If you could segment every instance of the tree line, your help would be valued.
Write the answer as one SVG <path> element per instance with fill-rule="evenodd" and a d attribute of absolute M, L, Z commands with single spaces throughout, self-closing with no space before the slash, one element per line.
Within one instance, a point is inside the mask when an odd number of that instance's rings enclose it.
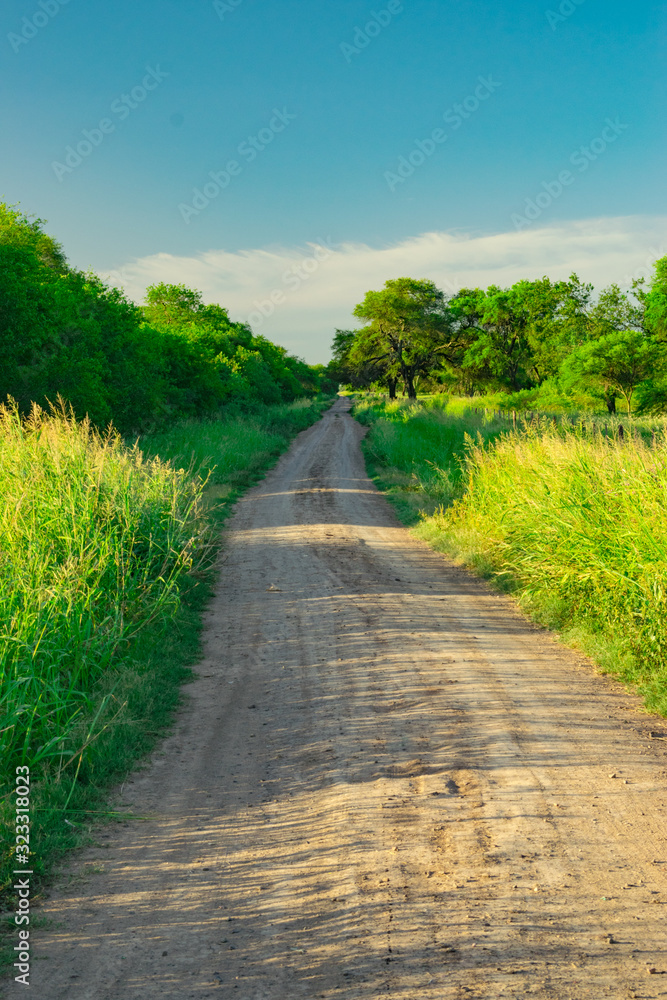
<path fill-rule="evenodd" d="M 44 231 L 42 220 L 32 220 L 15 208 L 0 202 L 0 400 L 10 395 L 26 413 L 34 401 L 44 406 L 62 396 L 79 418 L 87 415 L 100 428 L 111 422 L 123 433 L 131 433 L 173 419 L 209 415 L 226 405 L 277 404 L 337 389 L 323 366 L 311 366 L 263 337 L 254 335 L 248 325 L 231 321 L 224 307 L 203 303 L 201 294 L 182 285 L 157 284 L 148 289 L 144 306 L 134 305 L 120 290 L 107 286 L 97 275 L 70 268 L 61 245 Z"/>
<path fill-rule="evenodd" d="M 572 274 L 567 281 L 521 280 L 510 287 L 464 288 L 449 297 L 431 281 L 402 278 L 387 281 L 381 291 L 369 291 L 353 313 L 366 324 L 359 330 L 336 330 L 329 374 L 350 388 L 381 390 L 394 399 L 399 391 L 411 399 L 419 392 L 449 391 L 467 395 L 502 393 L 512 398 L 512 405 L 544 407 L 576 400 L 578 405 L 603 404 L 614 414 L 617 400 L 623 399 L 629 411 L 667 413 L 667 256 L 655 262 L 653 278 L 647 286 L 643 279 L 635 280 L 628 294 L 613 283 L 593 299 L 593 287 Z"/>

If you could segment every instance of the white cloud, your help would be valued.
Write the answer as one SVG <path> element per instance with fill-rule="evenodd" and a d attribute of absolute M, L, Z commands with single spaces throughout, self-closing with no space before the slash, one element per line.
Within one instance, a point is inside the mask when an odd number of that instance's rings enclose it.
<path fill-rule="evenodd" d="M 160 281 L 183 284 L 201 290 L 206 302 L 218 302 L 228 308 L 232 319 L 249 321 L 256 333 L 261 333 L 312 363 L 327 361 L 334 328 L 356 327 L 351 311 L 369 289 L 381 288 L 387 279 L 403 276 L 431 279 L 448 293 L 465 286 L 508 285 L 522 278 L 567 278 L 573 271 L 599 288 L 614 282 L 628 287 L 633 277 L 650 274 L 652 261 L 667 253 L 667 217 L 633 216 L 575 221 L 491 235 L 431 231 L 380 249 L 357 243 L 330 244 L 326 239 L 298 248 L 278 247 L 230 252 L 215 249 L 188 258 L 161 253 L 132 261 L 109 275 L 113 283 L 123 286 L 131 298 L 141 302 L 147 286 Z"/>

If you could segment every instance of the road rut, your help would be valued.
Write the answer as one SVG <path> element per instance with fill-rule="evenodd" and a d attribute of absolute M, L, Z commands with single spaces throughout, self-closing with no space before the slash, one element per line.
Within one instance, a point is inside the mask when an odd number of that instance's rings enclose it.
<path fill-rule="evenodd" d="M 340 399 L 319 423 L 300 435 L 274 470 L 239 502 L 227 529 L 219 584 L 205 620 L 205 652 L 174 730 L 144 770 L 136 773 L 119 792 L 117 806 L 142 818 L 99 831 L 97 844 L 76 856 L 41 909 L 50 925 L 35 932 L 34 995 L 45 1000 L 90 1000 L 238 998 L 242 1000 L 288 1000 L 343 997 L 353 1000 L 467 1000 L 530 995 L 561 1000 L 667 996 L 667 845 L 666 841 L 667 723 L 640 712 L 639 703 L 514 610 L 512 604 L 410 536 L 366 476 L 359 446 L 363 432 Z"/>

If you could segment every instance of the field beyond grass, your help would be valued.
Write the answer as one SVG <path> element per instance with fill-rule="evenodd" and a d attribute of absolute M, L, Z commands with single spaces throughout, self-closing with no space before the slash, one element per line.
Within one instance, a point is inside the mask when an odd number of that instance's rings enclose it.
<path fill-rule="evenodd" d="M 364 446 L 370 470 L 406 524 L 412 524 L 420 537 L 491 581 L 497 588 L 513 594 L 525 611 L 595 659 L 603 670 L 638 688 L 648 708 L 667 716 L 667 436 L 665 420 L 634 420 L 591 417 L 557 422 L 548 417 L 517 425 L 478 409 L 466 412 L 458 400 L 450 409 L 445 399 L 413 404 L 364 399 L 356 403 L 355 415 L 371 427 Z"/>
<path fill-rule="evenodd" d="M 241 491 L 266 471 L 297 433 L 315 422 L 332 401 L 319 399 L 280 406 L 257 406 L 251 413 L 230 412 L 217 419 L 184 422 L 128 445 L 113 433 L 102 435 L 62 411 L 47 414 L 37 408 L 26 422 L 12 408 L 0 407 L 0 484 L 4 502 L 0 518 L 0 784 L 0 818 L 4 843 L 0 865 L 0 897 L 14 911 L 11 888 L 15 866 L 15 768 L 30 768 L 30 864 L 33 899 L 58 857 L 87 836 L 94 822 L 110 816 L 106 802 L 109 786 L 121 780 L 153 745 L 171 719 L 179 701 L 179 690 L 199 652 L 200 615 L 210 590 L 218 541 L 216 529 Z"/>

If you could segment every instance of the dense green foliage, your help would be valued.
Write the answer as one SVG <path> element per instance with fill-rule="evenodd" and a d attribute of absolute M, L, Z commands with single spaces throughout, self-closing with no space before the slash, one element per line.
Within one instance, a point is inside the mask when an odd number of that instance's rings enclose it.
<path fill-rule="evenodd" d="M 364 400 L 354 410 L 371 428 L 364 445 L 370 468 L 407 524 L 418 525 L 417 534 L 515 594 L 527 611 L 597 659 L 604 669 L 638 686 L 650 708 L 667 715 L 667 599 L 664 582 L 667 572 L 667 525 L 664 514 L 667 495 L 667 426 L 664 420 L 637 419 L 631 427 L 617 418 L 537 419 L 513 424 L 481 409 L 466 410 L 443 399 L 425 405 Z"/>
<path fill-rule="evenodd" d="M 444 294 L 431 282 L 402 278 L 386 282 L 382 292 L 369 291 L 354 311 L 356 317 L 370 321 L 370 325 L 349 340 L 350 360 L 365 365 L 371 364 L 380 367 L 382 374 L 374 380 L 385 382 L 393 399 L 398 379 L 402 382 L 409 398 L 416 398 L 416 380 L 421 373 L 455 355 L 458 344 L 445 304 Z"/>
<path fill-rule="evenodd" d="M 61 396 L 80 419 L 87 415 L 97 428 L 112 423 L 123 434 L 179 418 L 213 414 L 228 402 L 276 404 L 318 394 L 326 380 L 323 369 L 312 368 L 262 337 L 255 337 L 246 325 L 232 322 L 223 307 L 203 304 L 199 293 L 180 286 L 158 285 L 149 289 L 144 309 L 133 304 L 118 290 L 107 287 L 98 277 L 69 268 L 60 244 L 44 233 L 40 220 L 31 221 L 17 210 L 0 203 L 0 399 L 13 398 L 25 414 L 34 401 L 43 406 Z"/>
<path fill-rule="evenodd" d="M 328 402 L 320 398 L 268 407 L 257 404 L 247 416 L 227 412 L 220 420 L 184 421 L 142 437 L 135 447 L 127 447 L 115 433 L 103 435 L 64 412 L 47 415 L 35 408 L 27 421 L 11 408 L 0 409 L 0 488 L 5 502 L 0 523 L 0 614 L 5 625 L 0 638 L 0 822 L 6 834 L 0 874 L 0 894 L 11 883 L 12 801 L 7 795 L 17 764 L 30 765 L 33 785 L 32 865 L 37 875 L 48 870 L 57 854 L 73 843 L 77 829 L 87 830 L 90 810 L 104 810 L 103 789 L 120 778 L 154 742 L 178 702 L 178 688 L 198 653 L 199 610 L 207 594 L 216 547 L 215 528 L 241 490 L 267 469 L 296 433 L 314 423 Z"/>
<path fill-rule="evenodd" d="M 612 415 L 620 398 L 629 411 L 636 407 L 641 412 L 667 412 L 667 257 L 657 261 L 650 289 L 635 281 L 632 293 L 625 293 L 615 284 L 603 290 L 596 301 L 592 301 L 592 286 L 583 284 L 574 273 L 567 281 L 519 281 L 510 288 L 463 289 L 448 298 L 431 282 L 404 278 L 387 281 L 383 290 L 368 292 L 353 314 L 369 323 L 359 331 L 337 330 L 334 340 L 331 373 L 350 388 L 383 389 L 394 399 L 400 384 L 408 398 L 417 398 L 417 392 L 453 391 L 471 395 L 502 393 L 513 408 L 544 409 L 552 408 L 605 407 Z"/>

